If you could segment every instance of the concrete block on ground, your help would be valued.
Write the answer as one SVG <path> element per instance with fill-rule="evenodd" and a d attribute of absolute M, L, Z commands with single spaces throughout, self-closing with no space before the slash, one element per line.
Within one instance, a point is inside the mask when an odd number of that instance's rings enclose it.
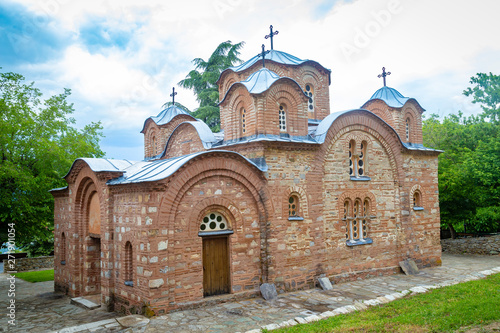
<path fill-rule="evenodd" d="M 273 300 L 277 298 L 277 293 L 275 285 L 270 283 L 265 283 L 260 286 L 260 290 L 263 298 L 269 301 L 269 300 Z"/>
<path fill-rule="evenodd" d="M 72 298 L 70 303 L 84 308 L 87 309 L 92 310 L 100 307 L 101 305 L 93 302 L 82 297 L 75 297 L 77 298 Z"/>
<path fill-rule="evenodd" d="M 318 278 L 318 281 L 320 285 L 323 290 L 332 290 L 333 288 L 333 287 L 329 279 L 325 277 L 321 277 L 323 278 Z"/>
<path fill-rule="evenodd" d="M 415 262 L 411 259 L 407 259 L 398 263 L 406 275 L 415 275 L 419 273 L 419 270 Z"/>

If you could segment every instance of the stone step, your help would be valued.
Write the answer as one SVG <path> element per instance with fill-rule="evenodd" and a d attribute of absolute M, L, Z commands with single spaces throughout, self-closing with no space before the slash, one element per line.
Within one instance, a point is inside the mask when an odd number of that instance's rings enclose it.
<path fill-rule="evenodd" d="M 97 304 L 83 297 L 75 297 L 77 298 L 72 298 L 70 303 L 84 308 L 87 309 L 92 310 L 100 307 L 102 305 L 98 304 Z"/>

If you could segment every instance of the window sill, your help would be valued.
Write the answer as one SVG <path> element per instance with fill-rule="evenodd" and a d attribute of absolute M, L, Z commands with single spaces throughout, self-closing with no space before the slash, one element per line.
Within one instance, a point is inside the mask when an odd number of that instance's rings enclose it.
<path fill-rule="evenodd" d="M 289 216 L 288 219 L 290 221 L 300 221 L 304 220 L 304 218 L 299 216 Z"/>
<path fill-rule="evenodd" d="M 123 283 L 127 286 L 133 287 L 133 281 L 126 281 Z"/>
<path fill-rule="evenodd" d="M 218 231 L 200 231 L 197 235 L 202 237 L 205 236 L 211 236 L 226 235 L 233 234 L 233 230 L 220 230 Z"/>
<path fill-rule="evenodd" d="M 346 241 L 346 245 L 349 246 L 356 246 L 361 245 L 372 244 L 373 242 L 371 238 L 364 238 L 366 239 L 358 240 L 350 240 Z"/>
<path fill-rule="evenodd" d="M 350 176 L 350 180 L 353 181 L 370 181 L 371 179 L 371 178 L 366 176 L 362 176 L 358 177 Z"/>
<path fill-rule="evenodd" d="M 415 206 L 414 205 L 413 210 L 417 211 L 421 211 L 424 210 L 424 207 L 419 206 Z"/>

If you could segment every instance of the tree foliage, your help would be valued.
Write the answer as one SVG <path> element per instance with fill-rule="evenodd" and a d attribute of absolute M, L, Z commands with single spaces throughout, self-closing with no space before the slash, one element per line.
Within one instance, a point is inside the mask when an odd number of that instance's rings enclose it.
<path fill-rule="evenodd" d="M 179 82 L 179 86 L 193 90 L 200 105 L 193 113 L 195 117 L 203 120 L 212 130 L 216 132 L 220 130 L 220 116 L 218 104 L 219 100 L 219 96 L 218 87 L 216 83 L 222 71 L 242 61 L 238 57 L 240 53 L 239 51 L 245 43 L 241 42 L 233 45 L 230 41 L 226 41 L 219 44 L 207 61 L 201 58 L 196 58 L 191 62 L 195 65 L 195 69 L 189 72 L 185 79 Z"/>
<path fill-rule="evenodd" d="M 498 109 L 500 93 L 499 76 L 479 73 L 476 77 L 471 77 L 471 82 L 474 86 L 465 90 L 463 94 L 473 97 L 473 102 L 481 104 L 483 112 L 476 116 L 464 117 L 462 113 L 447 115 L 441 122 L 435 114 L 423 122 L 423 129 L 424 144 L 445 151 L 439 158 L 439 182 L 441 221 L 444 226 L 462 231 L 465 224 L 467 232 L 495 232 L 500 228 L 500 126 Z"/>
<path fill-rule="evenodd" d="M 39 254 L 50 252 L 53 235 L 53 221 L 54 217 L 53 200 L 50 189 L 64 186 L 65 182 L 62 178 L 69 169 L 76 157 L 100 157 L 104 155 L 98 146 L 102 133 L 101 123 L 92 123 L 79 130 L 74 127 L 75 120 L 69 116 L 74 112 L 73 105 L 67 102 L 71 91 L 67 89 L 62 93 L 43 100 L 41 91 L 34 87 L 34 83 L 26 84 L 22 75 L 14 73 L 0 73 L 0 243 L 8 240 L 7 231 L 9 226 L 15 226 L 15 242 L 17 246 L 31 246 L 38 249 Z"/>

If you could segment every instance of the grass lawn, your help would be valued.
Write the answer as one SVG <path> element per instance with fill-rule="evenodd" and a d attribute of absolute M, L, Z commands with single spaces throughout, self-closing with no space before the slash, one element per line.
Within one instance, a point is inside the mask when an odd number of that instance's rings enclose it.
<path fill-rule="evenodd" d="M 474 325 L 484 326 L 491 322 L 500 320 L 500 274 L 495 274 L 481 280 L 471 281 L 452 286 L 432 290 L 423 294 L 408 295 L 404 298 L 383 305 L 372 307 L 366 310 L 345 315 L 340 315 L 309 324 L 302 324 L 291 327 L 273 331 L 272 333 L 298 332 L 302 333 L 309 332 L 410 332 L 414 333 L 423 332 L 454 332 L 463 327 Z"/>
<path fill-rule="evenodd" d="M 54 271 L 53 269 L 51 270 L 32 271 L 28 272 L 21 272 L 13 274 L 16 277 L 26 281 L 34 283 L 37 282 L 51 281 L 54 280 Z"/>

